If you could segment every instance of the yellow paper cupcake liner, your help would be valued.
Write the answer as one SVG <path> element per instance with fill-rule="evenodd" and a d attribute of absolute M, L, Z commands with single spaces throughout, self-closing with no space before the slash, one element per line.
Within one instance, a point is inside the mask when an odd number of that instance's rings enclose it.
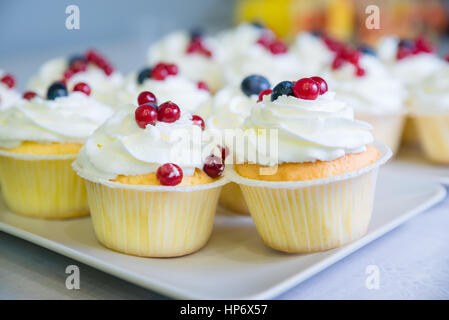
<path fill-rule="evenodd" d="M 399 148 L 403 132 L 406 116 L 406 114 L 402 112 L 387 114 L 380 114 L 356 113 L 355 118 L 369 123 L 374 127 L 372 132 L 375 139 L 389 146 L 389 147 L 395 155 Z"/>
<path fill-rule="evenodd" d="M 249 215 L 249 210 L 247 206 L 244 198 L 239 186 L 236 184 L 231 182 L 223 187 L 219 199 L 219 205 L 224 208 L 238 214 Z"/>
<path fill-rule="evenodd" d="M 215 213 L 221 188 L 228 182 L 226 177 L 212 183 L 193 186 L 177 186 L 173 187 L 163 186 L 128 185 L 97 178 L 89 177 L 84 173 L 83 169 L 74 164 L 74 169 L 86 182 L 89 206 L 96 237 L 105 246 L 116 251 L 132 255 L 147 257 L 175 257 L 192 253 L 202 248 L 207 242 L 212 232 Z"/>
<path fill-rule="evenodd" d="M 372 212 L 376 181 L 379 166 L 387 161 L 392 155 L 391 150 L 385 145 L 377 143 L 374 145 L 381 151 L 382 155 L 375 163 L 362 169 L 333 177 L 308 181 L 274 182 L 251 180 L 242 177 L 232 170 L 227 171 L 230 180 L 239 184 L 258 232 L 265 244 L 274 249 L 290 253 L 306 253 L 320 251 L 338 247 L 360 238 L 366 233 Z"/>
<path fill-rule="evenodd" d="M 57 219 L 71 218 L 84 216 L 89 214 L 85 187 L 83 182 L 72 169 L 71 164 L 75 157 L 74 155 L 52 156 L 24 155 L 1 151 L 0 154 L 0 178 L 3 196 L 8 207 L 14 212 L 19 214 L 36 218 Z"/>
<path fill-rule="evenodd" d="M 449 164 L 449 115 L 418 115 L 413 118 L 413 120 L 417 130 L 421 146 L 426 156 L 432 161 L 442 164 Z"/>

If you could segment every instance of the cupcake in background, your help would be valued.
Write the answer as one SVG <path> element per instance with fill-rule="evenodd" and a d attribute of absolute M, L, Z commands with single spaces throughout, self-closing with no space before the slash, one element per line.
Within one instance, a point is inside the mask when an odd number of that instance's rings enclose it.
<path fill-rule="evenodd" d="M 353 110 L 343 101 L 338 99 L 334 92 L 327 91 L 327 86 L 324 80 L 317 81 L 311 78 L 303 78 L 295 82 L 283 81 L 274 87 L 271 94 L 265 95 L 260 103 L 256 103 L 245 123 L 246 128 L 255 131 L 254 135 L 248 135 L 246 152 L 236 157 L 243 160 L 227 170 L 230 180 L 239 184 L 258 232 L 265 244 L 277 250 L 293 253 L 320 251 L 338 247 L 360 238 L 366 233 L 371 215 L 378 167 L 387 161 L 391 154 L 389 148 L 383 144 L 374 142 L 370 124 L 354 119 Z M 263 129 L 277 131 L 277 152 L 271 153 L 258 148 L 258 137 L 256 133 Z M 257 157 L 253 160 L 248 156 L 255 153 Z"/>
<path fill-rule="evenodd" d="M 28 84 L 28 89 L 37 93 L 41 96 L 45 96 L 48 87 L 55 81 L 64 81 L 69 89 L 72 89 L 74 85 L 80 82 L 87 83 L 92 90 L 93 98 L 100 102 L 113 106 L 116 106 L 115 94 L 122 85 L 123 81 L 122 75 L 117 71 L 115 71 L 111 63 L 103 56 L 95 50 L 89 50 L 83 55 L 74 55 L 68 58 L 56 58 L 48 61 L 42 65 L 37 74 L 32 77 Z"/>
<path fill-rule="evenodd" d="M 46 97 L 42 97 L 31 91 L 23 95 L 25 99 L 9 108 L 0 112 L 0 175 L 3 197 L 8 207 L 16 213 L 37 218 L 46 218 L 59 219 L 83 216 L 88 214 L 85 186 L 72 169 L 71 163 L 86 140 L 105 120 L 113 114 L 112 108 L 90 97 L 90 87 L 84 83 L 76 84 L 73 92 L 69 93 L 64 83 L 56 82 L 49 87 Z"/>
<path fill-rule="evenodd" d="M 137 99 L 139 107 L 122 108 L 89 138 L 73 165 L 74 169 L 86 181 L 89 205 L 95 232 L 99 241 L 107 247 L 123 253 L 148 257 L 171 257 L 185 255 L 196 251 L 205 245 L 212 231 L 215 211 L 221 187 L 227 181 L 221 177 L 224 167 L 222 160 L 213 155 L 202 156 L 203 146 L 202 133 L 206 124 L 201 118 L 191 114 L 180 105 L 170 101 L 165 102 L 150 92 L 142 92 Z"/>
<path fill-rule="evenodd" d="M 277 83 L 285 79 L 297 79 L 304 71 L 301 63 L 297 57 L 289 50 L 288 46 L 269 29 L 257 24 L 241 24 L 235 28 L 224 32 L 217 36 L 223 55 L 223 70 L 225 85 L 239 85 L 244 77 L 254 74 L 258 74 L 264 76 L 272 83 Z"/>
<path fill-rule="evenodd" d="M 182 105 L 185 110 L 194 114 L 197 114 L 205 118 L 210 115 L 211 109 L 211 94 L 206 83 L 202 82 L 196 82 L 187 78 L 181 74 L 177 65 L 159 62 L 157 64 L 144 68 L 137 73 L 132 73 L 127 76 L 121 89 L 116 96 L 119 103 L 123 105 L 126 104 L 131 104 L 135 102 L 139 94 L 143 91 L 150 91 L 156 95 L 162 101 L 172 100 Z"/>
<path fill-rule="evenodd" d="M 419 141 L 426 156 L 431 160 L 440 164 L 449 164 L 449 62 L 445 62 L 440 69 L 412 88 L 409 103 L 411 120 L 416 128 Z"/>
<path fill-rule="evenodd" d="M 355 111 L 355 118 L 365 121 L 373 125 L 373 134 L 375 139 L 388 145 L 394 153 L 398 150 L 406 114 L 405 102 L 407 97 L 407 90 L 400 80 L 392 76 L 389 71 L 375 55 L 374 50 L 367 50 L 367 46 L 363 51 L 357 48 L 352 48 L 346 45 L 342 45 L 341 49 L 336 53 L 333 60 L 323 71 L 322 76 L 337 95 L 339 99 L 346 102 Z"/>
<path fill-rule="evenodd" d="M 7 73 L 0 69 L 0 111 L 10 108 L 14 104 L 18 103 L 21 97 L 19 93 L 15 89 L 16 83 L 15 79 L 11 74 Z"/>
<path fill-rule="evenodd" d="M 211 130 L 217 130 L 222 131 L 228 129 L 233 129 L 242 128 L 245 120 L 250 115 L 252 106 L 262 99 L 263 95 L 271 93 L 271 84 L 267 79 L 259 75 L 251 75 L 243 79 L 239 86 L 229 86 L 222 89 L 213 97 L 212 106 L 212 114 L 207 121 L 208 128 Z M 224 186 L 220 195 L 219 204 L 226 209 L 242 214 L 249 214 L 248 208 L 238 185 L 234 183 L 230 183 Z M 234 154 L 234 150 L 227 145 L 229 155 Z"/>
<path fill-rule="evenodd" d="M 206 83 L 213 93 L 221 88 L 223 80 L 222 72 L 222 68 L 219 62 L 221 59 L 221 52 L 219 49 L 217 41 L 213 38 L 205 35 L 202 30 L 197 29 L 190 32 L 184 31 L 179 31 L 171 33 L 161 39 L 150 47 L 148 53 L 148 60 L 150 65 L 154 65 L 161 61 L 168 63 L 176 64 L 179 68 L 180 74 L 196 82 L 202 81 Z"/>

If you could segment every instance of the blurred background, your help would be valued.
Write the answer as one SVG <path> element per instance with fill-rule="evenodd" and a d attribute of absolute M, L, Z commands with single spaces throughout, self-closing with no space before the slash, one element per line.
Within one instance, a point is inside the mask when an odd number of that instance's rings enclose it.
<path fill-rule="evenodd" d="M 373 43 L 380 37 L 387 34 L 396 34 L 406 38 L 424 33 L 440 46 L 440 50 L 446 52 L 447 40 L 449 27 L 449 0 L 188 0 L 168 0 L 160 1 L 130 0 L 124 1 L 90 0 L 1 0 L 0 5 L 0 69 L 4 69 L 15 74 L 19 82 L 19 88 L 23 90 L 27 78 L 33 74 L 44 61 L 57 56 L 66 56 L 76 52 L 82 52 L 89 47 L 96 47 L 105 53 L 122 72 L 128 72 L 144 65 L 147 47 L 154 41 L 168 32 L 178 29 L 188 29 L 201 26 L 210 32 L 215 32 L 231 26 L 241 21 L 263 21 L 279 35 L 288 39 L 300 30 L 323 30 L 336 37 L 347 40 L 354 40 L 361 43 Z M 371 30 L 365 29 L 366 9 L 367 5 L 377 5 L 380 9 L 380 30 Z M 65 28 L 66 7 L 73 4 L 80 8 L 80 30 L 69 30 Z"/>

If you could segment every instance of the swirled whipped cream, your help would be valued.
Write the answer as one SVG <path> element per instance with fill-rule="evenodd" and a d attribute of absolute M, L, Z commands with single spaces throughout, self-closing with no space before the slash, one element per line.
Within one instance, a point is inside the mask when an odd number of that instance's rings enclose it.
<path fill-rule="evenodd" d="M 123 84 L 123 77 L 119 72 L 115 71 L 109 76 L 105 74 L 102 70 L 94 66 L 88 65 L 87 70 L 77 73 L 67 80 L 67 87 L 70 89 L 79 82 L 85 82 L 91 87 L 92 95 L 96 100 L 112 106 L 116 105 L 115 95 L 117 91 Z M 63 75 L 68 66 L 68 60 L 65 58 L 55 58 L 44 63 L 39 70 L 38 73 L 31 78 L 28 84 L 28 88 L 42 96 L 46 95 L 48 87 L 54 82 L 63 78 Z"/>
<path fill-rule="evenodd" d="M 24 141 L 32 141 L 45 143 L 56 142 L 64 143 L 69 142 L 84 143 L 89 136 L 108 118 L 113 114 L 113 109 L 80 92 L 73 92 L 64 97 L 59 97 L 54 100 L 45 100 L 38 97 L 29 100 L 25 100 L 4 111 L 0 112 L 0 147 L 9 148 L 17 147 Z"/>
<path fill-rule="evenodd" d="M 137 76 L 135 72 L 126 77 L 125 82 L 122 88 L 118 93 L 118 101 L 122 104 L 136 104 L 138 95 L 143 91 L 149 91 L 156 95 L 158 99 L 158 103 L 162 103 L 168 101 L 173 101 L 181 107 L 191 113 L 199 115 L 205 118 L 210 114 L 211 104 L 211 95 L 207 90 L 199 89 L 196 83 L 180 75 L 170 76 L 163 80 L 147 79 L 140 85 L 137 81 Z"/>
<path fill-rule="evenodd" d="M 222 85 L 223 78 L 222 73 L 222 68 L 219 62 L 222 59 L 221 52 L 218 48 L 218 43 L 213 37 L 202 37 L 201 40 L 206 48 L 211 51 L 211 56 L 209 57 L 199 53 L 187 53 L 187 49 L 191 39 L 189 32 L 185 31 L 177 31 L 166 36 L 151 46 L 148 51 L 148 63 L 152 65 L 161 61 L 168 63 L 174 63 L 179 66 L 180 74 L 191 80 L 198 81 L 202 81 L 206 82 L 212 91 L 217 91 Z"/>
<path fill-rule="evenodd" d="M 300 61 L 303 62 L 303 70 L 304 74 L 312 75 L 320 73 L 325 66 L 330 64 L 333 60 L 335 53 L 328 49 L 328 48 L 321 37 L 308 32 L 303 32 L 298 34 L 292 46 L 292 50 L 297 56 Z"/>
<path fill-rule="evenodd" d="M 444 63 L 445 62 L 435 54 L 422 52 L 399 60 L 396 59 L 396 55 L 400 41 L 399 37 L 392 36 L 385 37 L 380 40 L 378 46 L 378 56 L 389 68 L 393 76 L 397 78 L 404 83 L 407 87 L 416 85 L 441 68 Z"/>
<path fill-rule="evenodd" d="M 409 107 L 411 112 L 418 115 L 427 114 L 435 115 L 436 114 L 449 114 L 449 63 L 446 64 L 436 72 L 419 84 L 412 88 L 409 103 Z"/>
<path fill-rule="evenodd" d="M 382 114 L 388 114 L 402 112 L 404 108 L 407 91 L 400 80 L 392 76 L 381 62 L 376 57 L 369 55 L 363 55 L 359 61 L 359 65 L 365 72 L 363 76 L 357 76 L 355 70 L 355 65 L 346 62 L 341 68 L 334 70 L 329 66 L 323 71 L 322 78 L 326 79 L 328 84 L 336 93 L 339 99 L 347 103 L 357 113 Z"/>
<path fill-rule="evenodd" d="M 207 120 L 207 127 L 213 129 L 229 129 L 242 127 L 243 124 L 246 117 L 250 115 L 252 106 L 257 102 L 258 96 L 256 95 L 248 96 L 242 92 L 240 86 L 229 86 L 222 89 L 213 97 L 212 104 L 212 115 Z"/>
<path fill-rule="evenodd" d="M 172 123 L 158 122 L 154 125 L 147 125 L 144 130 L 137 125 L 134 114 L 135 108 L 130 106 L 128 110 L 121 109 L 93 134 L 87 141 L 85 145 L 80 151 L 74 165 L 81 169 L 84 174 L 92 178 L 113 179 L 120 175 L 137 175 L 155 172 L 160 165 L 167 163 L 174 163 L 181 167 L 185 176 L 190 176 L 194 174 L 195 168 L 202 168 L 204 163 L 200 155 L 202 143 L 201 128 L 191 122 L 191 114 L 181 108 L 181 118 Z"/>
<path fill-rule="evenodd" d="M 317 160 L 330 161 L 351 153 L 359 153 L 366 150 L 366 145 L 373 142 L 373 136 L 370 132 L 372 128 L 370 124 L 354 119 L 353 111 L 345 102 L 335 99 L 335 92 L 327 92 L 314 100 L 305 100 L 290 96 L 282 95 L 272 102 L 270 95 L 264 96 L 263 101 L 254 105 L 250 115 L 245 122 L 245 129 L 277 129 L 278 156 L 273 159 L 273 155 L 267 152 L 262 153 L 257 147 L 257 135 L 253 137 L 249 134 L 248 145 L 248 154 L 257 153 L 257 161 L 261 164 L 278 164 L 286 162 L 300 163 L 305 162 L 313 162 Z M 242 155 L 237 155 L 237 159 L 242 159 Z M 244 158 L 248 160 L 245 154 Z"/>
<path fill-rule="evenodd" d="M 20 95 L 14 88 L 10 88 L 6 85 L 5 84 L 0 82 L 0 111 L 10 108 L 13 105 L 17 103 L 21 100 L 21 96 Z M 4 71 L 0 69 L 0 79 L 5 73 Z"/>

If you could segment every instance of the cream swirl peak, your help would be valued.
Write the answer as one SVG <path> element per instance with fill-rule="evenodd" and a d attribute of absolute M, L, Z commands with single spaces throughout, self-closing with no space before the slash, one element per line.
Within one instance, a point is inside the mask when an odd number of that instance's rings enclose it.
<path fill-rule="evenodd" d="M 58 97 L 53 100 L 46 100 L 36 97 L 30 100 L 24 100 L 8 109 L 0 112 L 0 146 L 6 148 L 12 148 L 17 146 L 24 141 L 32 141 L 45 143 L 56 142 L 71 142 L 84 143 L 89 136 L 109 117 L 113 114 L 113 110 L 108 106 L 97 101 L 81 92 L 72 92 L 68 96 Z"/>
<path fill-rule="evenodd" d="M 367 123 L 353 119 L 353 110 L 342 101 L 335 99 L 335 92 L 326 92 L 318 95 L 310 92 L 318 90 L 316 88 L 310 89 L 312 85 L 310 78 L 297 80 L 292 89 L 288 89 L 288 84 L 279 83 L 273 90 L 272 95 L 265 95 L 262 101 L 254 105 L 250 115 L 245 121 L 244 128 L 255 130 L 256 135 L 248 135 L 248 154 L 257 153 L 257 164 L 278 164 L 286 162 L 299 162 L 330 161 L 351 153 L 358 153 L 366 150 L 366 145 L 373 142 L 373 137 L 370 131 L 372 127 Z M 278 143 L 277 154 L 273 155 L 265 153 L 266 149 L 262 147 L 263 153 L 259 152 L 257 134 L 257 129 L 276 130 Z M 250 162 L 247 155 L 237 155 L 238 162 L 244 159 Z M 283 91 L 278 94 L 280 84 Z"/>

